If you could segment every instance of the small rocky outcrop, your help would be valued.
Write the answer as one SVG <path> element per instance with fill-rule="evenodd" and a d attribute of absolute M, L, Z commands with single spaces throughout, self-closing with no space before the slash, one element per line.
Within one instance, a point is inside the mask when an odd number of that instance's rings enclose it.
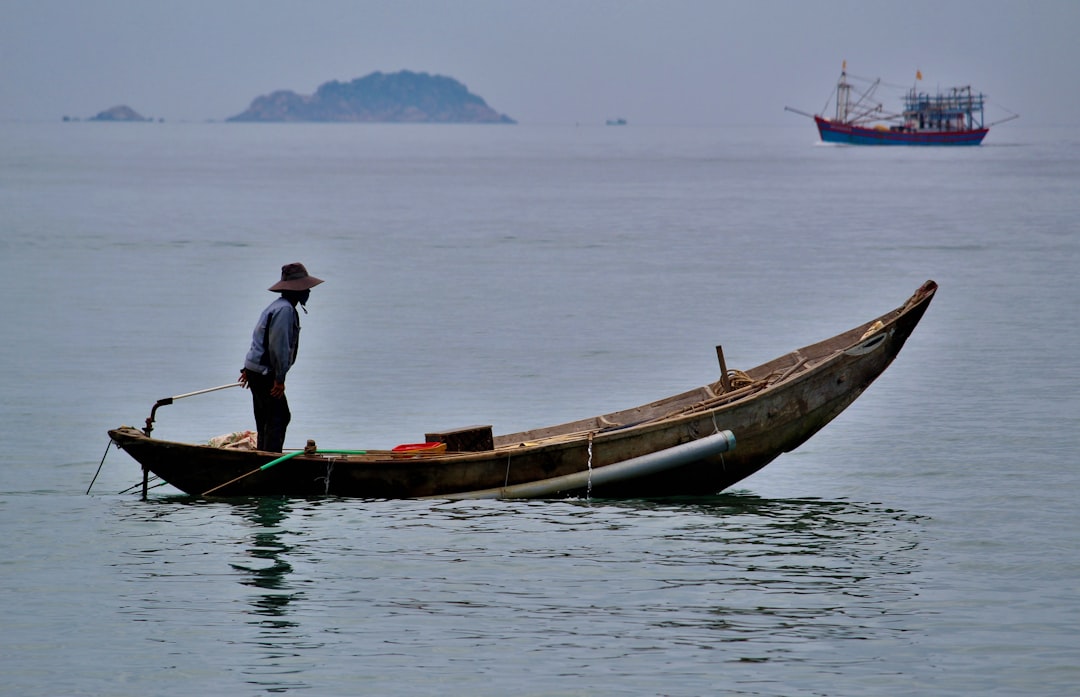
<path fill-rule="evenodd" d="M 131 122 L 136 122 L 151 121 L 151 119 L 144 117 L 130 107 L 125 105 L 118 105 L 101 112 L 87 120 L 92 121 Z"/>

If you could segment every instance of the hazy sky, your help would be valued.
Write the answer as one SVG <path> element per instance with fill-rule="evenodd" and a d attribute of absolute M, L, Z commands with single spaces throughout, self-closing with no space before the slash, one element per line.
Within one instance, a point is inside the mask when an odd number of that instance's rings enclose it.
<path fill-rule="evenodd" d="M 968 83 L 989 95 L 991 103 L 1021 114 L 1025 125 L 1077 124 L 1080 119 L 1080 0 L 443 0 L 0 0 L 0 120 L 57 120 L 65 115 L 84 118 L 123 103 L 148 116 L 174 121 L 220 120 L 243 111 L 254 97 L 282 88 L 309 95 L 323 82 L 407 69 L 451 76 L 499 110 L 525 124 L 592 123 L 621 115 L 636 124 L 740 125 L 792 125 L 799 117 L 783 111 L 785 105 L 820 112 L 846 59 L 851 73 L 909 85 L 920 68 L 927 89 Z M 896 106 L 890 93 L 881 95 L 889 108 Z M 990 109 L 988 121 L 1008 114 Z"/>

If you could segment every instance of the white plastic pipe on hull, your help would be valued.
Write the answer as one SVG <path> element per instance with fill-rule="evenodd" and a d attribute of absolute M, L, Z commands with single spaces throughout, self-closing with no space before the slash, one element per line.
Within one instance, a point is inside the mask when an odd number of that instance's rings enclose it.
<path fill-rule="evenodd" d="M 600 486 L 609 483 L 652 474 L 677 467 L 708 457 L 733 450 L 736 443 L 735 436 L 731 431 L 725 430 L 694 441 L 606 466 L 552 478 L 503 487 L 429 497 L 424 498 L 459 500 L 488 499 L 518 499 L 541 498 L 565 491 Z"/>

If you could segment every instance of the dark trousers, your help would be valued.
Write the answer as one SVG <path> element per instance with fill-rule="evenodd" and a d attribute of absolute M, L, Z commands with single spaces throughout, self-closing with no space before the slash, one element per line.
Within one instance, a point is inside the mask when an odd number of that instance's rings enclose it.
<path fill-rule="evenodd" d="M 257 449 L 272 452 L 282 452 L 287 427 L 291 419 L 291 413 L 285 396 L 277 397 L 271 396 L 271 389 L 274 383 L 273 376 L 266 376 L 245 369 L 248 386 L 252 394 L 254 415 L 257 429 Z"/>

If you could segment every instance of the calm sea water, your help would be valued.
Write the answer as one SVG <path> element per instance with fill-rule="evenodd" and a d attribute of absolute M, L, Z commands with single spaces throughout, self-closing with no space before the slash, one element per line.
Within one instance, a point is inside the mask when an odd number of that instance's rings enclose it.
<path fill-rule="evenodd" d="M 0 126 L 0 247 L 4 285 L 0 438 L 7 453 L 0 474 L 0 695 L 154 695 L 303 693 L 317 695 L 705 695 L 1073 694 L 1080 681 L 1080 515 L 1077 511 L 1080 372 L 1076 368 L 1080 199 L 1080 145 L 1072 131 L 1003 126 L 973 149 L 877 149 L 817 145 L 811 125 L 774 129 L 163 124 L 4 124 Z M 193 501 L 162 487 L 146 503 L 124 490 L 139 481 L 138 465 L 108 445 L 106 428 L 142 424 L 157 399 L 234 381 L 253 325 L 282 264 L 298 260 L 328 282 L 314 290 L 289 388 L 294 415 L 286 446 L 389 447 L 441 428 L 487 422 L 504 433 L 624 408 L 716 379 L 715 344 L 733 368 L 748 367 L 855 325 L 900 304 L 928 277 L 942 284 L 938 297 L 898 360 L 864 396 L 817 437 L 730 491 L 704 499 L 649 501 L 442 502 L 327 500 Z M 159 409 L 155 436 L 198 441 L 251 426 L 247 394 L 227 389 Z"/>

